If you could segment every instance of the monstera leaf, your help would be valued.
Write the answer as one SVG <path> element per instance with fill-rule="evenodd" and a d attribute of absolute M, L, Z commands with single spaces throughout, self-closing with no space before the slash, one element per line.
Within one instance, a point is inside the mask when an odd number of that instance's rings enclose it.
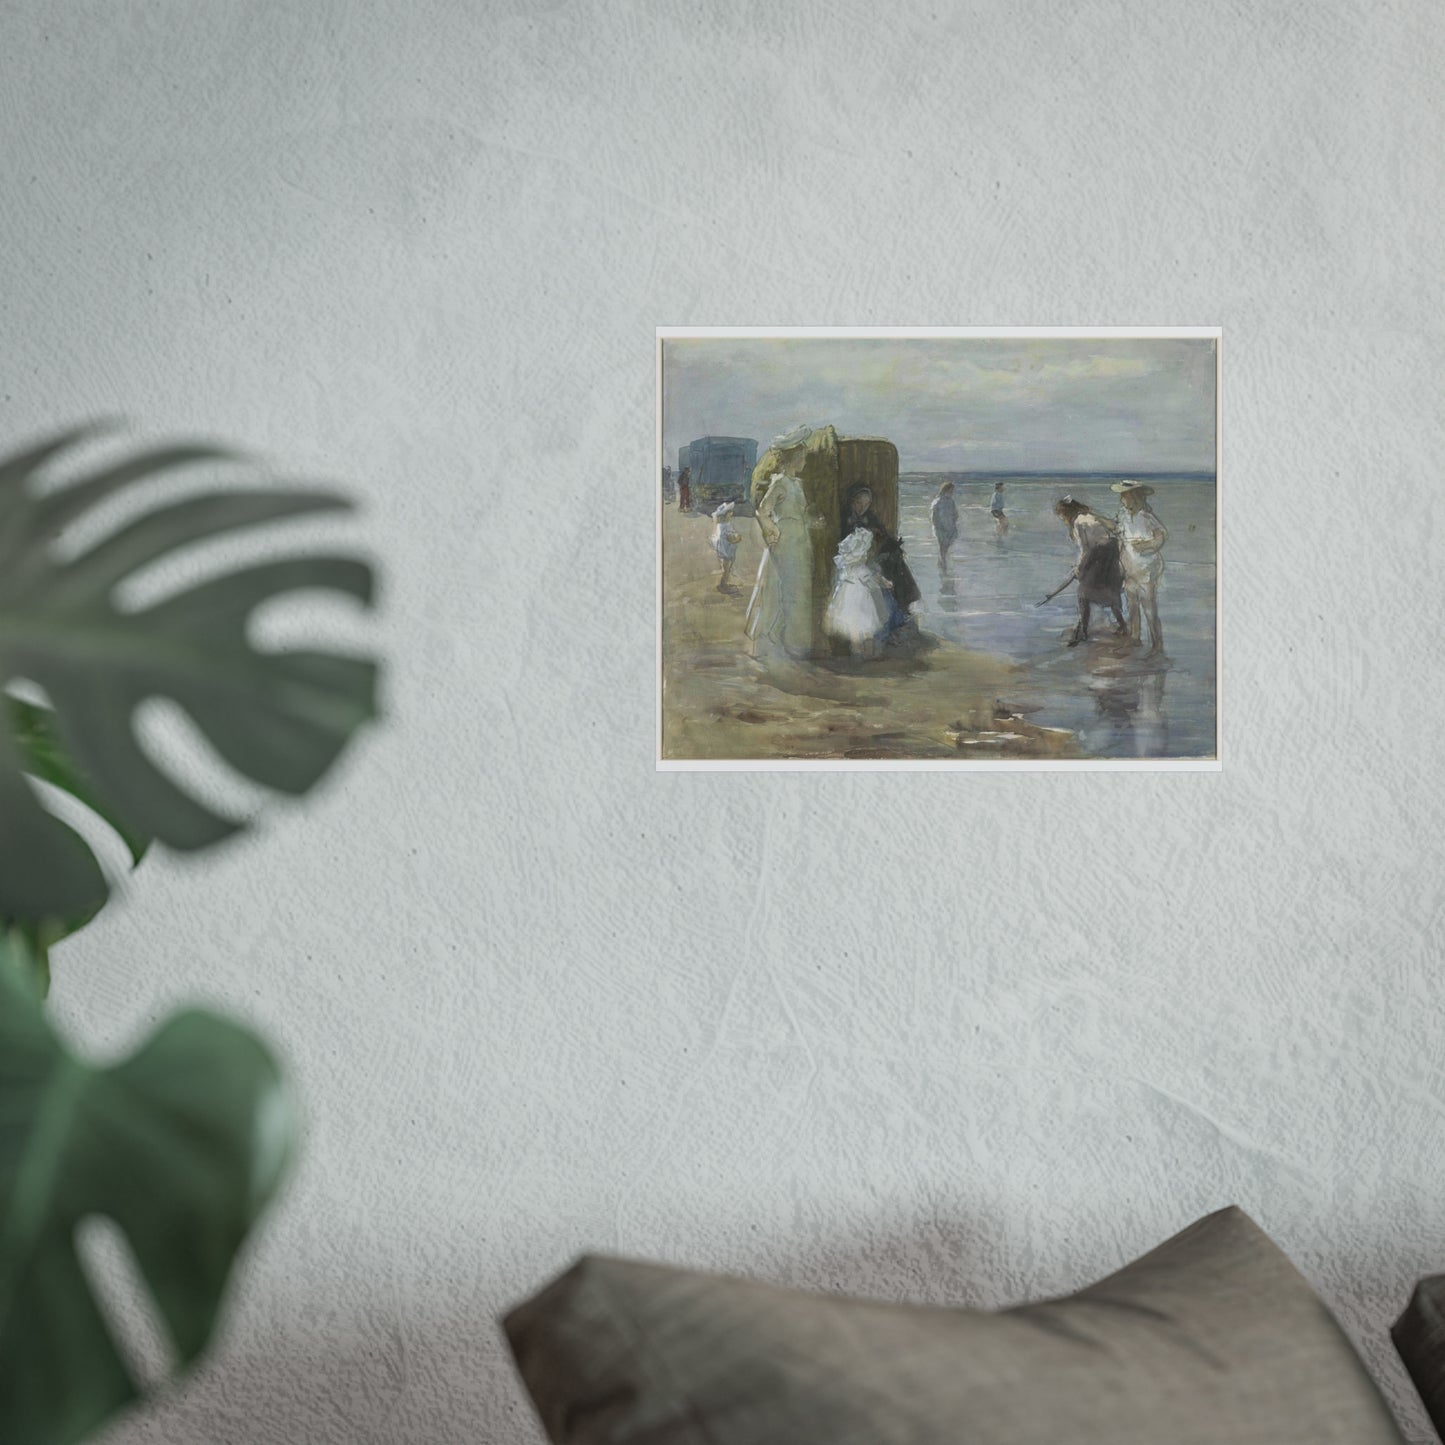
<path fill-rule="evenodd" d="M 0 938 L 0 1439 L 20 1445 L 72 1445 L 139 1393 L 75 1253 L 75 1228 L 87 1216 L 107 1216 L 121 1228 L 183 1366 L 195 1361 L 210 1337 L 231 1268 L 248 1231 L 278 1187 L 294 1131 L 292 1108 L 273 1061 L 259 1042 L 231 1022 L 201 1011 L 173 1015 L 136 1053 L 112 1067 L 95 1069 L 73 1055 L 54 1034 L 23 980 L 27 973 L 13 938 Z"/>
<path fill-rule="evenodd" d="M 65 792 L 105 820 L 125 844 L 134 865 L 140 863 L 150 840 L 138 833 L 96 796 L 94 788 L 64 753 L 51 710 L 14 697 L 0 698 L 0 709 L 8 708 L 10 729 L 28 773 Z M 25 948 L 25 956 L 42 997 L 48 991 L 50 978 L 49 947 L 86 924 L 101 905 L 97 903 L 67 917 L 32 918 L 9 925 Z M 5 721 L 0 715 L 0 729 Z"/>
<path fill-rule="evenodd" d="M 127 610 L 115 596 L 123 583 L 179 550 L 238 529 L 347 508 L 347 499 L 322 491 L 270 488 L 223 489 L 155 506 L 115 529 L 77 556 L 67 557 L 55 545 L 67 529 L 128 488 L 183 466 L 236 459 L 213 447 L 184 445 L 144 451 L 47 490 L 37 485 L 41 470 L 92 433 L 75 429 L 0 463 L 0 690 L 24 680 L 43 689 L 50 707 L 30 716 L 45 745 L 0 725 L 0 920 L 31 922 L 84 918 L 104 901 L 109 888 L 89 844 L 42 806 L 24 775 L 44 777 L 87 801 L 116 826 L 133 851 L 151 837 L 178 849 L 200 849 L 231 835 L 240 826 L 198 800 L 149 757 L 135 737 L 135 710 L 152 697 L 178 703 L 225 761 L 253 781 L 288 794 L 304 794 L 327 770 L 358 726 L 374 714 L 375 668 L 370 660 L 310 650 L 261 651 L 251 645 L 246 630 L 253 611 L 273 598 L 300 589 L 325 589 L 369 603 L 373 587 L 370 566 L 356 558 L 318 554 L 291 556 L 214 576 L 148 605 Z"/>
<path fill-rule="evenodd" d="M 102 818 L 117 834 L 125 845 L 133 863 L 139 864 L 151 840 L 133 828 L 98 797 L 93 786 L 64 752 L 52 709 L 15 697 L 2 699 L 8 709 L 11 732 L 20 750 L 25 768 L 31 775 L 48 783 L 75 798 Z"/>

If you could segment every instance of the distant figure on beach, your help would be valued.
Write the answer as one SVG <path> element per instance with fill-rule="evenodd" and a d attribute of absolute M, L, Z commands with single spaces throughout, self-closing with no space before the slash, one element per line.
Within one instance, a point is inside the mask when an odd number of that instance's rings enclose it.
<path fill-rule="evenodd" d="M 1138 481 L 1126 480 L 1113 485 L 1111 490 L 1119 494 L 1122 506 L 1117 523 L 1120 542 L 1124 592 L 1128 601 L 1129 634 L 1135 643 L 1142 642 L 1141 618 L 1148 618 L 1149 654 L 1162 652 L 1163 639 L 1157 604 L 1157 588 L 1165 567 L 1161 550 L 1167 539 L 1167 531 L 1147 503 L 1155 489 Z"/>
<path fill-rule="evenodd" d="M 939 549 L 940 566 L 946 566 L 948 552 L 958 534 L 958 512 L 954 494 L 955 486 L 952 481 L 945 481 L 930 505 L 930 519 Z"/>
<path fill-rule="evenodd" d="M 874 543 L 872 556 L 887 587 L 892 606 L 889 631 L 894 631 L 911 621 L 911 607 L 921 599 L 921 591 L 907 564 L 901 539 L 892 534 L 872 510 L 873 491 L 865 486 L 857 486 L 850 493 L 844 507 L 841 530 L 845 535 L 856 529 L 864 529 L 872 535 Z"/>
<path fill-rule="evenodd" d="M 845 642 L 854 654 L 863 657 L 876 656 L 890 628 L 893 612 L 891 598 L 874 555 L 875 539 L 870 531 L 860 526 L 847 534 L 840 543 L 834 560 L 835 581 L 824 615 L 824 629 L 827 634 Z"/>
<path fill-rule="evenodd" d="M 995 523 L 996 534 L 1001 535 L 1008 530 L 1008 522 L 1005 511 L 1004 484 L 1003 480 L 998 480 L 995 484 L 990 506 L 990 511 Z"/>
<path fill-rule="evenodd" d="M 741 535 L 732 525 L 734 503 L 723 503 L 712 514 L 714 525 L 710 540 L 721 566 L 721 576 L 717 591 L 725 593 L 732 590 L 730 586 L 731 575 Z"/>
<path fill-rule="evenodd" d="M 793 658 L 805 658 L 813 649 L 813 563 L 810 531 L 814 525 L 822 525 L 822 518 L 810 518 L 801 481 L 781 471 L 774 473 L 755 514 L 766 546 L 744 623 L 752 654 L 758 656 L 768 649 L 781 649 Z"/>
<path fill-rule="evenodd" d="M 691 483 L 690 468 L 684 467 L 679 475 L 677 484 L 678 492 L 678 505 L 681 512 L 691 512 L 691 494 L 690 489 Z"/>
<path fill-rule="evenodd" d="M 1065 524 L 1078 549 L 1076 564 L 1066 581 L 1054 595 L 1073 580 L 1077 581 L 1078 620 L 1068 644 L 1071 648 L 1087 640 L 1092 606 L 1097 604 L 1107 607 L 1114 615 L 1117 632 L 1122 634 L 1126 629 L 1121 603 L 1122 572 L 1119 543 L 1108 523 L 1092 511 L 1087 503 L 1067 495 L 1055 503 L 1054 512 Z"/>

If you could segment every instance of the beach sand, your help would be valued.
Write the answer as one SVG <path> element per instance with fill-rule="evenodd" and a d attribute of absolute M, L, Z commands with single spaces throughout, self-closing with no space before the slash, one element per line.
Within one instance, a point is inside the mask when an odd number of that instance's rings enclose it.
<path fill-rule="evenodd" d="M 1022 681 L 1022 671 L 1005 659 L 971 651 L 922 631 L 872 660 L 837 658 L 804 662 L 756 660 L 747 655 L 744 617 L 764 545 L 752 517 L 735 519 L 742 535 L 730 593 L 718 592 L 719 566 L 709 543 L 713 521 L 703 514 L 680 514 L 671 503 L 663 508 L 663 755 L 664 760 L 990 759 L 1071 758 L 1080 755 L 1072 732 L 1036 726 L 1008 701 L 1011 688 Z"/>

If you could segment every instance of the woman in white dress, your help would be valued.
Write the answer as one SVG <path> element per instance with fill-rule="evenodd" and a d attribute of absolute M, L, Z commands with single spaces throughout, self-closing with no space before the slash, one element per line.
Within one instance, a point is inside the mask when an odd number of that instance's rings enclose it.
<path fill-rule="evenodd" d="M 766 546 L 744 624 L 753 656 L 779 651 L 793 658 L 806 658 L 814 649 L 813 555 L 810 531 L 813 526 L 800 480 L 791 475 L 775 471 L 755 514 Z"/>
<path fill-rule="evenodd" d="M 887 630 L 891 612 L 881 573 L 871 555 L 875 538 L 867 528 L 859 527 L 843 538 L 834 559 L 835 581 L 824 616 L 824 630 L 831 636 L 847 642 L 852 652 L 865 657 L 876 656 Z"/>

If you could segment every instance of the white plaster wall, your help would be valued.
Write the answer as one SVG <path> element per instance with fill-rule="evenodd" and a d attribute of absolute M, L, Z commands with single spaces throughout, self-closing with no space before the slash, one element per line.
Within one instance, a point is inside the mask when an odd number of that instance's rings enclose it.
<path fill-rule="evenodd" d="M 346 479 L 368 504 L 355 533 L 385 559 L 389 717 L 313 803 L 202 863 L 148 862 L 129 899 L 57 956 L 59 1014 L 97 1049 L 130 1042 L 181 998 L 210 999 L 260 1023 L 285 1054 L 305 1100 L 309 1138 L 288 1195 L 247 1262 L 219 1352 L 185 1391 L 109 1435 L 110 1445 L 537 1441 L 493 1318 L 582 1249 L 622 1251 L 875 1295 L 992 1305 L 1082 1284 L 1214 1206 L 1239 1201 L 1292 1253 L 1346 1323 L 1414 1433 L 1429 1438 L 1384 1333 L 1418 1274 L 1445 1267 L 1441 1199 L 1445 1074 L 1439 742 L 1443 732 L 1441 110 L 1445 12 L 1427 0 L 1289 3 L 563 4 L 403 0 L 171 3 L 13 0 L 0 11 L 0 434 L 11 440 L 98 412 L 243 440 L 300 472 Z M 658 324 L 1221 324 L 1225 332 L 1225 772 L 1220 775 L 659 776 L 653 773 L 653 327 Z"/>

